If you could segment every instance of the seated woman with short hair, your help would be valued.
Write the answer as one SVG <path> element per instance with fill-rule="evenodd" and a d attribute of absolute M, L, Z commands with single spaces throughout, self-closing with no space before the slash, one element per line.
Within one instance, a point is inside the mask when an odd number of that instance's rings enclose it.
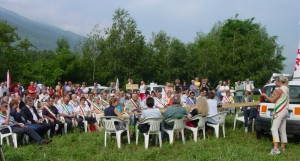
<path fill-rule="evenodd" d="M 192 106 L 192 110 L 191 110 L 189 115 L 188 116 L 189 119 L 199 114 L 201 114 L 203 116 L 207 116 L 208 114 L 208 105 L 206 99 L 203 97 L 199 97 L 196 102 L 196 104 Z M 195 120 L 189 121 L 191 120 L 186 120 L 186 125 L 190 127 L 197 127 L 198 125 L 199 120 Z"/>
<path fill-rule="evenodd" d="M 96 118 L 92 117 L 92 111 L 87 104 L 85 104 L 86 99 L 85 97 L 81 97 L 80 99 L 80 103 L 78 107 L 79 107 L 78 111 L 76 113 L 84 117 L 85 119 L 88 123 L 89 127 L 92 125 L 94 126 L 97 131 L 101 131 L 101 129 L 97 121 L 96 122 Z M 87 129 L 90 131 L 90 128 Z"/>
<path fill-rule="evenodd" d="M 117 116 L 121 119 L 123 120 L 124 118 L 117 109 L 116 106 L 117 106 L 119 102 L 117 98 L 111 97 L 113 98 L 110 98 L 109 102 L 110 106 L 105 109 L 104 112 L 104 116 Z M 125 130 L 125 124 L 120 122 L 121 123 L 116 122 L 115 123 L 117 130 Z"/>

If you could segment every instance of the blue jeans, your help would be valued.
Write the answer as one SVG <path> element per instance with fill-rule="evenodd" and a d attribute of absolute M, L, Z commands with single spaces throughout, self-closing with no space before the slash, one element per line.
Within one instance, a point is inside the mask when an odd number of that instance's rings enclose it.
<path fill-rule="evenodd" d="M 196 97 L 198 97 L 200 93 L 200 90 L 195 90 L 197 91 L 194 91 Z"/>
<path fill-rule="evenodd" d="M 216 95 L 221 101 L 221 92 L 220 91 L 216 91 Z"/>
<path fill-rule="evenodd" d="M 174 127 L 167 125 L 169 124 L 163 123 L 162 124 L 162 128 L 169 130 L 172 130 L 173 128 Z M 166 132 L 162 130 L 161 133 L 162 131 L 162 139 L 163 139 L 167 137 L 167 133 Z"/>
<path fill-rule="evenodd" d="M 228 108 L 228 114 L 232 114 L 235 113 L 235 108 Z"/>
<path fill-rule="evenodd" d="M 249 109 L 244 109 L 244 118 L 245 124 L 244 122 L 245 127 L 248 127 L 248 118 L 253 119 L 251 118 L 256 118 L 257 114 L 257 108 L 251 108 Z"/>
<path fill-rule="evenodd" d="M 242 102 L 242 96 L 237 96 L 237 102 Z"/>
<path fill-rule="evenodd" d="M 26 124 L 24 125 L 28 128 L 34 129 L 33 130 L 38 133 L 40 129 L 42 126 L 38 124 Z"/>
<path fill-rule="evenodd" d="M 130 114 L 130 124 L 128 125 L 135 125 L 137 121 L 138 120 L 139 120 L 139 118 L 141 115 Z M 135 120 L 136 118 L 137 120 Z"/>
<path fill-rule="evenodd" d="M 214 125 L 218 124 L 218 121 L 216 121 L 212 118 L 207 118 L 207 122 L 212 124 L 216 124 Z"/>

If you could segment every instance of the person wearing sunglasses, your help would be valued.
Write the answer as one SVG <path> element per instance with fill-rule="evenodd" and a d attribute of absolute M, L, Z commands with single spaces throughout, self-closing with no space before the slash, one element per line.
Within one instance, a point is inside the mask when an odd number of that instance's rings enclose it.
<path fill-rule="evenodd" d="M 188 98 L 187 96 L 186 103 L 187 104 L 190 106 L 192 106 L 196 104 L 195 92 L 194 94 L 194 92 L 190 92 L 190 94 Z"/>

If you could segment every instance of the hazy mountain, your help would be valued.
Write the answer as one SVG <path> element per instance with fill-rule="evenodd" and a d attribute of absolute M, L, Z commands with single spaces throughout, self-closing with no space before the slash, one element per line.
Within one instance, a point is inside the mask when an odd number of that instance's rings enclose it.
<path fill-rule="evenodd" d="M 35 22 L 19 15 L 18 14 L 8 10 L 0 7 L 0 21 L 5 21 L 12 26 L 17 27 L 16 33 L 17 32 L 21 38 L 28 38 L 29 41 L 40 50 L 47 49 L 55 50 L 56 46 L 56 41 L 57 39 L 62 37 L 63 36 L 67 38 L 68 39 L 71 46 L 72 48 L 78 41 L 78 39 L 83 38 L 83 36 L 76 34 L 72 32 L 63 30 L 57 27 L 53 27 L 53 26 Z"/>

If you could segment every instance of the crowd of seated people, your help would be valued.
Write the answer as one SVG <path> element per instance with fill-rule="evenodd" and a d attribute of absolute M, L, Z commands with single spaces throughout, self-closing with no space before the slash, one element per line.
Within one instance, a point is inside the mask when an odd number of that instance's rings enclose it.
<path fill-rule="evenodd" d="M 19 87 L 9 95 L 2 93 L 1 100 L 1 112 L 0 125 L 8 125 L 12 127 L 13 131 L 19 135 L 18 144 L 22 144 L 22 137 L 26 134 L 33 140 L 40 144 L 46 144 L 52 141 L 42 139 L 49 130 L 51 138 L 56 135 L 60 136 L 64 134 L 64 125 L 67 124 L 67 132 L 72 132 L 76 126 L 79 130 L 83 130 L 84 120 L 88 122 L 88 131 L 102 131 L 99 123 L 102 116 L 116 116 L 125 120 L 130 120 L 130 125 L 134 125 L 138 121 L 148 118 L 155 117 L 163 117 L 166 119 L 185 115 L 189 118 L 199 114 L 203 116 L 212 116 L 218 113 L 217 107 L 218 103 L 214 93 L 209 90 L 209 82 L 204 82 L 200 86 L 197 78 L 188 89 L 185 82 L 182 86 L 179 80 L 175 81 L 175 85 L 168 83 L 164 89 L 165 91 L 145 91 L 145 88 L 138 90 L 121 91 L 115 88 L 115 85 L 112 81 L 109 88 L 102 91 L 98 89 L 96 82 L 93 89 L 87 88 L 86 83 L 73 85 L 71 81 L 66 81 L 64 85 L 59 82 L 55 88 L 45 86 L 47 85 L 38 86 L 36 82 L 31 82 L 26 90 Z M 233 101 L 228 90 L 224 92 L 229 94 L 223 97 L 224 104 Z M 208 118 L 206 122 L 217 124 L 219 118 Z M 197 120 L 185 122 L 189 126 L 197 127 Z M 164 128 L 168 129 L 172 129 L 172 124 L 163 124 Z M 250 118 L 252 112 L 248 109 L 243 109 Z M 125 124 L 117 124 L 118 129 L 123 129 Z M 247 95 L 242 99 L 245 101 L 250 101 Z M 162 115 L 159 109 L 166 109 Z M 192 109 L 187 112 L 185 107 L 188 107 Z M 5 129 L 0 132 L 6 133 Z M 18 89 L 22 89 L 18 93 Z"/>

